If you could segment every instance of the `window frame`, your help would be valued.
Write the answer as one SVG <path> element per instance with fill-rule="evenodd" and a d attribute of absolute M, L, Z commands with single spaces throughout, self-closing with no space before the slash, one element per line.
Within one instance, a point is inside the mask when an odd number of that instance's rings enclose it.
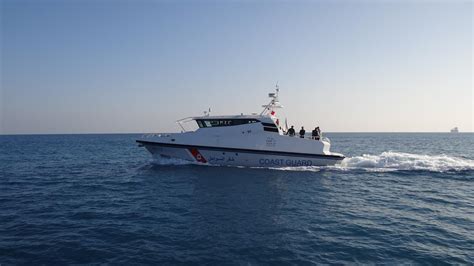
<path fill-rule="evenodd" d="M 235 119 L 231 118 L 229 119 L 194 119 L 197 123 L 199 128 L 203 128 L 222 127 L 235 126 L 242 125 L 251 124 L 260 122 L 260 120 L 254 118 L 242 119 L 244 118 Z"/>

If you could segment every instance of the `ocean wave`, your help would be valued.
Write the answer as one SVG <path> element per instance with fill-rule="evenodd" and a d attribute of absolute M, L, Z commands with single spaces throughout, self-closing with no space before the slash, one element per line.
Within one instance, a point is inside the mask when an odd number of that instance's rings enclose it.
<path fill-rule="evenodd" d="M 155 165 L 189 165 L 196 164 L 194 162 L 182 159 L 176 158 L 166 157 L 158 155 L 153 155 L 152 164 Z"/>

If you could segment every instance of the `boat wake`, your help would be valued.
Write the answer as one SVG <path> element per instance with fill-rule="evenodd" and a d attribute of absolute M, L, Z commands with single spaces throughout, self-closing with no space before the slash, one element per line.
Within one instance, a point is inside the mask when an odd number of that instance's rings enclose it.
<path fill-rule="evenodd" d="M 341 167 L 371 168 L 374 169 L 403 170 L 421 170 L 437 172 L 455 171 L 474 170 L 474 160 L 472 160 L 444 155 L 424 155 L 396 152 L 384 152 L 379 155 L 365 155 L 348 158 L 342 162 Z"/>
<path fill-rule="evenodd" d="M 279 168 L 282 170 L 319 171 L 323 169 L 345 170 L 362 170 L 374 172 L 405 171 L 418 171 L 441 172 L 445 172 L 474 171 L 474 160 L 444 155 L 424 155 L 389 151 L 376 155 L 366 154 L 359 156 L 345 158 L 340 164 L 334 166 L 322 167 L 297 167 Z"/>

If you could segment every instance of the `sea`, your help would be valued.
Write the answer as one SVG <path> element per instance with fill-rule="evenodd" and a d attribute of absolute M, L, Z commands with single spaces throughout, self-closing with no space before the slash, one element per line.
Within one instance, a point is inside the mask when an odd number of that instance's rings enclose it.
<path fill-rule="evenodd" d="M 327 133 L 332 145 L 331 150 L 348 156 L 340 165 L 329 167 L 258 168 L 203 166 L 167 159 L 154 159 L 134 142 L 141 134 L 29 135 L 0 135 L 0 265 L 127 264 L 181 265 L 186 264 L 235 265 L 382 264 L 474 264 L 474 133 Z"/>

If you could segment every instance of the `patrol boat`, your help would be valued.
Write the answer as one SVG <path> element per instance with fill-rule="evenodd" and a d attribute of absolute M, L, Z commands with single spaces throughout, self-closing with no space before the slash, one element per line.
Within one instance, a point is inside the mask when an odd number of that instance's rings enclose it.
<path fill-rule="evenodd" d="M 182 128 L 182 133 L 161 133 L 146 135 L 136 141 L 139 145 L 145 147 L 155 158 L 168 158 L 179 159 L 205 165 L 246 166 L 251 167 L 284 167 L 307 166 L 324 166 L 337 164 L 345 158 L 342 154 L 330 152 L 330 139 L 322 137 L 317 139 L 307 136 L 301 137 L 287 135 L 288 129 L 286 125 L 282 126 L 275 110 L 283 107 L 278 100 L 278 86 L 275 93 L 269 93 L 270 103 L 263 105 L 264 109 L 260 114 L 221 116 L 212 116 L 208 113 L 203 116 L 185 118 L 175 122 Z M 190 122 L 197 124 L 197 129 L 193 131 L 187 131 L 183 125 Z"/>

